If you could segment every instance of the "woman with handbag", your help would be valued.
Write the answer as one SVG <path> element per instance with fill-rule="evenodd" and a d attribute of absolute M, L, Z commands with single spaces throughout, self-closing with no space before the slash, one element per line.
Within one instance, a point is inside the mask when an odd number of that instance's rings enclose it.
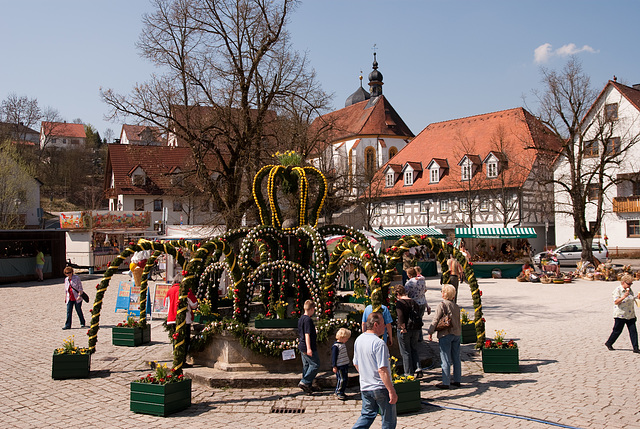
<path fill-rule="evenodd" d="M 439 343 L 442 373 L 442 383 L 436 385 L 437 388 L 444 389 L 449 389 L 451 385 L 461 387 L 461 369 L 460 346 L 461 325 L 460 318 L 460 308 L 454 301 L 456 294 L 456 289 L 451 284 L 444 284 L 442 287 L 442 296 L 443 300 L 436 309 L 434 318 L 428 329 L 429 339 L 431 342 L 433 332 L 437 331 Z M 453 382 L 450 382 L 450 371 L 453 364 Z"/>
<path fill-rule="evenodd" d="M 64 270 L 65 277 L 65 285 L 66 293 L 65 302 L 67 306 L 67 316 L 65 326 L 61 329 L 65 330 L 70 329 L 72 324 L 72 315 L 74 306 L 79 318 L 82 328 L 86 327 L 85 324 L 85 319 L 81 307 L 84 293 L 81 280 L 78 276 L 74 274 L 74 270 L 70 267 L 66 267 Z"/>

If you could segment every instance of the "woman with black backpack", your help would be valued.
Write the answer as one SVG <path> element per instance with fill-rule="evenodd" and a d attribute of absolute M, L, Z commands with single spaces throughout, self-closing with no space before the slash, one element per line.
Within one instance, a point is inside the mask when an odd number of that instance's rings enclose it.
<path fill-rule="evenodd" d="M 403 362 L 404 375 L 413 375 L 417 378 L 421 378 L 423 375 L 418 352 L 418 341 L 420 333 L 422 329 L 422 321 L 418 304 L 408 296 L 405 287 L 401 285 L 396 285 L 394 289 L 396 300 L 397 324 L 397 335 L 399 347 Z"/>

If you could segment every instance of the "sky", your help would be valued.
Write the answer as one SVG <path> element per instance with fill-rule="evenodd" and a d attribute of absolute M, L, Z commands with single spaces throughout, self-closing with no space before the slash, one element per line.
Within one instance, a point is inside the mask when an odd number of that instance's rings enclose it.
<path fill-rule="evenodd" d="M 289 27 L 294 48 L 306 54 L 324 91 L 334 95 L 333 106 L 341 109 L 347 97 L 359 87 L 358 77 L 362 71 L 366 90 L 375 47 L 380 72 L 384 75 L 383 93 L 415 135 L 431 123 L 524 106 L 534 114 L 537 106 L 532 90 L 542 89 L 540 68 L 561 70 L 572 53 L 579 59 L 594 88 L 600 90 L 615 74 L 619 82 L 629 85 L 640 83 L 640 36 L 636 21 L 640 15 L 640 2 L 616 0 L 603 1 L 541 0 L 534 2 L 514 1 L 430 0 L 304 0 L 291 16 Z M 21 0 L 0 0 L 0 101 L 12 93 L 37 99 L 41 107 L 55 107 L 65 121 L 81 120 L 94 126 L 103 136 L 109 127 L 118 138 L 123 123 L 106 121 L 110 108 L 100 100 L 100 88 L 128 94 L 137 82 L 145 82 L 156 69 L 139 55 L 136 44 L 142 29 L 142 15 L 154 11 L 148 0 Z"/>

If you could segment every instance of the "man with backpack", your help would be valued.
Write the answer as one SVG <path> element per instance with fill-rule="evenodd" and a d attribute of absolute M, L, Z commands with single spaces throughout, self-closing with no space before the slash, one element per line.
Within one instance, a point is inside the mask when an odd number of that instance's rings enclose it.
<path fill-rule="evenodd" d="M 405 287 L 401 285 L 394 286 L 394 292 L 396 299 L 397 325 L 397 335 L 399 347 L 403 362 L 404 375 L 413 375 L 417 378 L 421 378 L 423 374 L 418 352 L 418 340 L 423 324 L 418 304 L 408 296 Z"/>

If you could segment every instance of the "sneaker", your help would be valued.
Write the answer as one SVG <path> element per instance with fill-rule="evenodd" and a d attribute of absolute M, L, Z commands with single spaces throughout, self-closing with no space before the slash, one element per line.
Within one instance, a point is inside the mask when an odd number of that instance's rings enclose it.
<path fill-rule="evenodd" d="M 451 385 L 457 387 L 461 387 L 461 383 L 459 382 L 451 382 Z"/>
<path fill-rule="evenodd" d="M 70 327 L 66 327 L 66 326 L 62 328 L 62 330 L 66 330 L 70 329 Z"/>
<path fill-rule="evenodd" d="M 337 399 L 341 400 L 343 401 L 347 399 L 346 395 L 341 393 L 337 394 Z"/>
<path fill-rule="evenodd" d="M 634 348 L 633 353 L 640 353 L 640 349 L 635 349 Z"/>
<path fill-rule="evenodd" d="M 608 350 L 612 351 L 616 350 L 612 347 L 613 346 L 607 343 L 603 344 L 606 346 Z"/>
<path fill-rule="evenodd" d="M 302 382 L 301 381 L 298 385 L 299 388 L 302 389 L 305 393 L 309 394 L 313 393 L 312 392 L 311 386 L 308 385 Z"/>
<path fill-rule="evenodd" d="M 448 389 L 450 388 L 449 385 L 445 385 L 441 383 L 437 384 L 434 386 L 439 389 Z"/>
<path fill-rule="evenodd" d="M 419 379 L 423 377 L 423 373 L 422 370 L 419 370 L 415 372 L 414 375 L 415 378 Z"/>

